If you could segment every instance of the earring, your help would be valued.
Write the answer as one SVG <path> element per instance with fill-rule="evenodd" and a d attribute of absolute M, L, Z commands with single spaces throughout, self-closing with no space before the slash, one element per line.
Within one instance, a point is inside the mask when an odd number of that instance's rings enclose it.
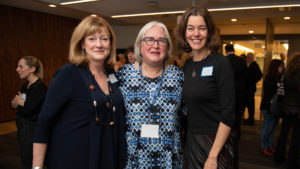
<path fill-rule="evenodd" d="M 81 52 L 84 57 L 86 55 L 85 48 L 84 49 L 83 47 Z"/>

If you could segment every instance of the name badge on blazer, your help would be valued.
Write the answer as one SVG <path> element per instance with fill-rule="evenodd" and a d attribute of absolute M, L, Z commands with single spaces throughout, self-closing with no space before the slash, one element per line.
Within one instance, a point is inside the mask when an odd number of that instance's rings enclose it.
<path fill-rule="evenodd" d="M 212 76 L 213 74 L 213 66 L 206 66 L 202 68 L 201 77 L 203 77 Z"/>
<path fill-rule="evenodd" d="M 118 81 L 115 75 L 113 74 L 109 74 L 108 77 L 111 83 L 113 84 L 117 82 Z"/>

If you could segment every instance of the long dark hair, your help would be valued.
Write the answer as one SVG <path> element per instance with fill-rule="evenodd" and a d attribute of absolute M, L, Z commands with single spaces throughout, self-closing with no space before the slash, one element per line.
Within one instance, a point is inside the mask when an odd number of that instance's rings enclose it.
<path fill-rule="evenodd" d="M 288 60 L 286 72 L 285 76 L 289 77 L 293 79 L 300 79 L 300 53 L 298 52 L 299 53 L 294 53 Z"/>
<path fill-rule="evenodd" d="M 220 47 L 220 37 L 212 18 L 208 10 L 204 7 L 199 5 L 195 5 L 190 7 L 186 9 L 180 21 L 177 25 L 174 32 L 177 47 L 182 50 L 186 52 L 191 52 L 192 49 L 186 41 L 186 37 L 185 36 L 187 24 L 188 20 L 190 16 L 202 16 L 204 19 L 207 26 L 208 33 L 207 40 L 206 44 L 205 45 L 207 49 L 211 51 L 211 53 L 216 53 Z"/>
<path fill-rule="evenodd" d="M 280 79 L 282 75 L 283 74 L 278 71 L 279 67 L 284 65 L 283 61 L 282 61 L 278 59 L 273 59 L 275 60 L 272 60 L 270 64 L 266 75 L 266 79 L 274 79 L 278 81 L 279 79 L 280 81 Z"/>

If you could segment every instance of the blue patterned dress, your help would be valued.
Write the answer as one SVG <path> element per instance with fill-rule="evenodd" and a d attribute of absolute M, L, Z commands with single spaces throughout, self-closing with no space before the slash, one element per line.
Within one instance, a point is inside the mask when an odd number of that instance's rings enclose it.
<path fill-rule="evenodd" d="M 162 75 L 152 79 L 142 75 L 133 64 L 127 64 L 119 69 L 117 74 L 120 84 L 120 88 L 125 100 L 126 113 L 126 137 L 128 149 L 127 151 L 128 159 L 126 165 L 126 169 L 142 169 L 146 168 L 165 169 L 182 169 L 182 155 L 180 135 L 180 126 L 179 117 L 181 112 L 186 111 L 183 107 L 181 94 L 183 83 L 183 72 L 177 67 L 169 64 Z M 159 124 L 159 138 L 144 137 L 140 137 L 142 124 L 151 124 Z M 159 93 L 154 101 L 155 96 L 160 83 L 161 82 Z M 149 104 L 154 104 L 150 112 Z"/>

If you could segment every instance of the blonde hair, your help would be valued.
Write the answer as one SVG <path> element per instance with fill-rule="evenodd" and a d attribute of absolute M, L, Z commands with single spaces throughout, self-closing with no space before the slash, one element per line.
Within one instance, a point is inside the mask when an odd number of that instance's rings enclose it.
<path fill-rule="evenodd" d="M 33 56 L 24 56 L 21 58 L 25 60 L 25 64 L 29 66 L 30 68 L 34 67 L 35 69 L 35 70 L 34 74 L 40 78 L 41 79 L 43 79 L 44 73 L 43 66 L 40 60 Z"/>
<path fill-rule="evenodd" d="M 109 23 L 102 18 L 98 16 L 88 16 L 81 21 L 75 29 L 72 35 L 70 44 L 69 57 L 70 62 L 76 65 L 88 66 L 89 61 L 81 46 L 81 44 L 83 41 L 85 37 L 97 32 L 107 31 L 110 37 L 110 42 L 111 48 L 109 56 L 105 59 L 105 66 L 108 67 L 113 67 L 116 61 L 116 37 Z"/>
<path fill-rule="evenodd" d="M 165 60 L 171 59 L 172 57 L 172 51 L 173 47 L 171 41 L 170 35 L 167 28 L 163 23 L 156 21 L 152 21 L 143 26 L 138 35 L 135 42 L 134 49 L 134 54 L 137 61 L 140 62 L 143 60 L 141 53 L 141 44 L 144 37 L 144 36 L 148 30 L 155 26 L 157 26 L 161 27 L 164 31 L 165 34 L 168 41 L 168 50 L 167 55 Z"/>

